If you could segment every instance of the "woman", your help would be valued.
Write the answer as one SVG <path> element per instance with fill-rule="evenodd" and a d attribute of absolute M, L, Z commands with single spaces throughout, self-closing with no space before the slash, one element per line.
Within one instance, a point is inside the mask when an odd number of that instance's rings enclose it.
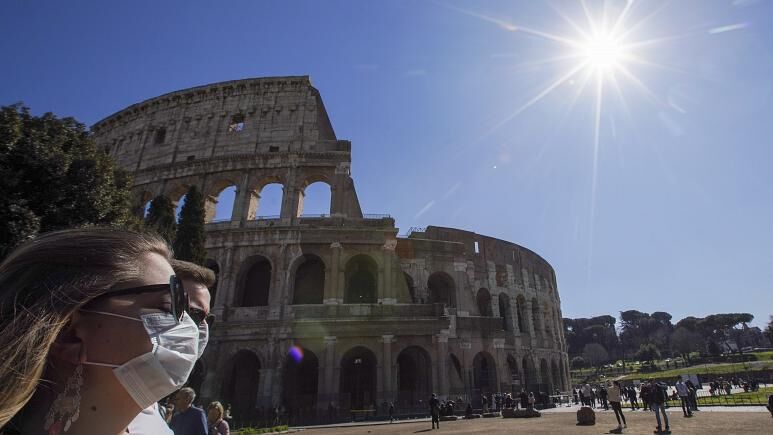
<path fill-rule="evenodd" d="M 187 295 L 169 263 L 170 251 L 165 242 L 154 236 L 122 230 L 91 228 L 59 231 L 45 234 L 15 249 L 0 265 L 0 428 L 7 433 L 54 435 L 62 433 L 112 435 L 125 434 L 127 426 L 141 411 L 182 386 L 189 375 L 198 356 L 199 329 L 188 313 Z"/>
<path fill-rule="evenodd" d="M 207 416 L 209 428 L 209 435 L 229 435 L 230 431 L 228 423 L 224 419 L 224 408 L 220 402 L 214 401 L 208 407 L 208 412 Z"/>
<path fill-rule="evenodd" d="M 618 430 L 622 429 L 623 427 L 627 427 L 626 421 L 622 411 L 621 405 L 622 397 L 621 387 L 619 381 L 613 381 L 613 385 L 608 389 L 608 397 L 609 403 L 613 410 L 615 414 L 618 424 Z M 622 425 L 620 424 L 622 419 Z"/>

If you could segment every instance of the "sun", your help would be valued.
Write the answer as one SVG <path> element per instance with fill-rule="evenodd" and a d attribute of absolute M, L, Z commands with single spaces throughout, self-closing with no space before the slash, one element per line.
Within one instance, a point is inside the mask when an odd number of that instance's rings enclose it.
<path fill-rule="evenodd" d="M 581 44 L 580 52 L 580 56 L 588 66 L 600 72 L 609 72 L 621 66 L 623 61 L 626 57 L 626 48 L 622 41 L 611 34 L 600 34 L 588 39 Z"/>

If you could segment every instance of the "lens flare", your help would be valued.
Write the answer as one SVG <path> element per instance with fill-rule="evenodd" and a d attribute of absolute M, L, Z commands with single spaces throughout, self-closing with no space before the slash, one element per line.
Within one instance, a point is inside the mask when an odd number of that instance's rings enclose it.
<path fill-rule="evenodd" d="M 289 356 L 297 363 L 299 363 L 303 360 L 304 353 L 302 348 L 294 345 L 295 346 L 291 346 L 288 352 Z"/>

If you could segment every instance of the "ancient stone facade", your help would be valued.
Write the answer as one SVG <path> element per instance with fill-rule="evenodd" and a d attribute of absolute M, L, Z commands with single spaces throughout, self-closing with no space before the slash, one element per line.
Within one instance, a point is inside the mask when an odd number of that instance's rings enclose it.
<path fill-rule="evenodd" d="M 138 209 L 158 194 L 178 202 L 190 185 L 199 185 L 207 197 L 207 264 L 219 273 L 213 300 L 214 323 L 209 346 L 190 380 L 205 398 L 219 399 L 231 405 L 236 419 L 249 420 L 274 405 L 283 405 L 294 421 L 371 408 L 393 400 L 399 413 L 422 407 L 431 393 L 480 403 L 480 394 L 515 390 L 552 391 L 569 389 L 568 363 L 555 276 L 552 266 L 532 251 L 508 242 L 453 228 L 429 227 L 400 238 L 391 216 L 362 214 L 350 171 L 351 142 L 337 139 L 321 99 L 307 76 L 251 79 L 219 83 L 173 92 L 131 106 L 93 125 L 94 138 L 125 168 L 134 173 L 134 192 Z M 303 205 L 307 185 L 322 181 L 330 187 L 330 211 L 324 215 L 304 216 Z M 261 192 L 271 182 L 283 185 L 281 208 L 277 216 L 261 216 Z M 236 192 L 231 219 L 214 221 L 214 209 L 221 191 L 234 186 Z"/>

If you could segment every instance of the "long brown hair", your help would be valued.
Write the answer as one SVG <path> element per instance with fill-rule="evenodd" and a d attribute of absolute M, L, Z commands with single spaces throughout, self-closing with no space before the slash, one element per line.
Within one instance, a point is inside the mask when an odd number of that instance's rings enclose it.
<path fill-rule="evenodd" d="M 157 253 L 170 260 L 171 252 L 167 244 L 157 236 L 112 228 L 87 228 L 57 231 L 44 234 L 18 247 L 0 263 L 0 387 L 0 429 L 32 398 L 45 370 L 49 349 L 74 311 L 97 296 L 109 291 L 115 284 L 135 279 L 141 275 L 140 262 L 143 256 L 149 253 Z"/>

